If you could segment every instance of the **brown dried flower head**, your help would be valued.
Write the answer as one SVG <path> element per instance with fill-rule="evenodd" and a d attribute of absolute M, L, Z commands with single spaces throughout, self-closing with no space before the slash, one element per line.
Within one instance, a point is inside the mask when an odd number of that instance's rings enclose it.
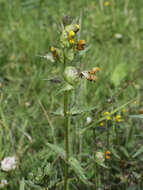
<path fill-rule="evenodd" d="M 79 40 L 77 44 L 77 50 L 84 50 L 85 45 L 85 43 L 86 45 L 85 40 Z"/>

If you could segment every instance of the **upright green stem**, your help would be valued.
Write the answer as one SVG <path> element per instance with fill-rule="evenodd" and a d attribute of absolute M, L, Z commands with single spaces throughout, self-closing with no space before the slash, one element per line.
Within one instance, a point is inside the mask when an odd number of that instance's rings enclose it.
<path fill-rule="evenodd" d="M 95 161 L 94 169 L 95 177 L 94 181 L 95 179 L 94 190 L 98 190 L 97 179 L 97 163 Z"/>
<path fill-rule="evenodd" d="M 107 120 L 107 125 L 106 123 L 107 127 L 107 149 L 109 152 L 110 148 L 110 124 L 111 126 L 110 120 Z M 110 174 L 109 170 L 107 170 L 106 177 L 107 177 L 107 181 L 110 181 Z M 110 169 L 109 163 L 106 159 L 106 164 Z"/>
<path fill-rule="evenodd" d="M 110 128 L 109 123 L 110 121 L 107 121 L 107 150 L 111 149 L 110 148 L 110 129 L 109 126 Z"/>
<path fill-rule="evenodd" d="M 94 176 L 95 174 L 94 179 L 94 190 L 98 190 L 98 166 L 96 162 L 96 158 L 95 154 L 96 156 L 97 147 L 97 143 L 96 132 L 94 128 L 93 130 L 94 144 L 95 153 L 94 154 L 95 163 L 94 166 Z"/>
<path fill-rule="evenodd" d="M 65 170 L 64 185 L 64 190 L 68 189 L 67 188 L 68 178 L 68 169 L 69 153 L 69 140 L 68 131 L 68 127 L 69 117 L 67 113 L 68 101 L 68 93 L 66 90 L 64 93 L 64 118 L 65 116 L 64 120 L 65 136 L 65 159 L 66 161 L 65 166 Z"/>
<path fill-rule="evenodd" d="M 64 184 L 64 190 L 67 190 L 68 180 L 68 169 L 69 153 L 69 141 L 68 126 L 69 122 L 68 107 L 68 91 L 65 91 L 64 94 L 64 121 L 65 137 L 65 161 L 66 161 L 65 165 L 65 169 Z M 65 54 L 63 49 L 64 59 L 64 70 L 66 66 L 66 59 Z"/>
<path fill-rule="evenodd" d="M 116 134 L 116 144 L 119 145 L 120 144 L 119 141 L 119 128 L 118 130 L 119 126 L 116 124 L 115 128 Z"/>

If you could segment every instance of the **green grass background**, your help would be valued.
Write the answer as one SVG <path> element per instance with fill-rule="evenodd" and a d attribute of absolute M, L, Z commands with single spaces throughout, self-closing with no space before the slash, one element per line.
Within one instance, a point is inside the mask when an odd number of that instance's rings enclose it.
<path fill-rule="evenodd" d="M 5 177 L 9 180 L 9 190 L 19 189 L 19 181 L 23 178 L 27 179 L 28 174 L 33 171 L 36 173 L 38 167 L 42 166 L 50 150 L 44 144 L 48 142 L 54 143 L 49 124 L 40 106 L 39 101 L 43 104 L 54 127 L 54 134 L 59 145 L 63 146 L 63 139 L 64 135 L 63 126 L 63 119 L 50 113 L 62 107 L 63 96 L 56 94 L 61 85 L 43 79 L 58 77 L 61 66 L 60 63 L 52 63 L 38 56 L 47 54 L 52 45 L 58 45 L 59 39 L 59 28 L 63 14 L 71 15 L 75 19 L 81 18 L 81 39 L 85 39 L 89 49 L 84 56 L 81 63 L 82 70 L 88 70 L 97 65 L 101 70 L 98 76 L 98 83 L 84 81 L 80 90 L 78 88 L 76 95 L 71 97 L 77 101 L 79 105 L 90 106 L 88 107 L 96 106 L 106 111 L 111 110 L 125 103 L 129 100 L 138 96 L 142 97 L 142 76 L 141 72 L 143 68 L 143 4 L 143 0 L 119 0 L 121 1 L 111 0 L 109 6 L 105 6 L 103 1 L 92 1 L 83 0 L 75 1 L 61 0 L 57 1 L 45 0 L 0 0 L 0 82 L 1 86 L 0 91 L 0 157 L 1 161 L 5 156 L 10 156 L 16 154 L 19 159 L 19 168 L 16 173 L 12 173 L 7 177 L 6 173 L 0 172 L 1 180 Z M 75 133 L 72 129 L 74 127 L 84 128 L 86 121 L 86 117 L 92 115 L 92 112 L 78 117 L 71 124 L 71 139 L 75 137 Z M 91 131 L 89 130 L 85 135 L 85 139 L 83 152 L 89 154 L 93 151 L 88 150 L 91 145 L 90 139 Z M 115 100 L 113 105 L 108 104 L 108 100 L 112 98 Z M 24 133 L 31 136 L 33 140 L 31 143 Z M 128 84 L 128 87 L 119 95 L 120 91 Z M 116 38 L 116 34 L 121 34 L 121 39 Z M 138 108 L 142 108 L 142 103 L 140 103 Z M 26 187 L 26 189 L 32 189 L 32 187 Z M 134 112 L 139 113 L 135 109 Z"/>

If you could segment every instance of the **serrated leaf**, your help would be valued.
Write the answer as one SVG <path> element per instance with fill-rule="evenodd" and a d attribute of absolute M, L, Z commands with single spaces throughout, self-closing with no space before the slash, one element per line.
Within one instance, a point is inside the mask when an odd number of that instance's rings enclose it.
<path fill-rule="evenodd" d="M 132 172 L 136 179 L 142 178 L 141 177 L 141 175 L 136 172 L 132 171 Z"/>
<path fill-rule="evenodd" d="M 57 95 L 65 91 L 70 91 L 74 89 L 75 88 L 71 85 L 67 83 L 66 83 L 56 92 L 56 96 Z"/>
<path fill-rule="evenodd" d="M 51 113 L 58 116 L 64 116 L 64 113 L 62 109 L 58 109 L 54 112 Z"/>
<path fill-rule="evenodd" d="M 114 156 L 118 159 L 120 159 L 120 156 L 119 156 L 114 148 L 112 148 L 111 151 Z"/>
<path fill-rule="evenodd" d="M 20 187 L 19 190 L 25 190 L 25 183 L 24 178 L 23 178 L 20 183 Z"/>
<path fill-rule="evenodd" d="M 124 155 L 124 157 L 125 155 L 128 159 L 130 155 L 129 154 L 127 150 L 122 146 L 121 145 L 120 149 Z"/>
<path fill-rule="evenodd" d="M 96 161 L 96 163 L 104 168 L 108 169 L 108 167 L 103 163 Z"/>
<path fill-rule="evenodd" d="M 136 118 L 143 119 L 143 114 L 139 114 L 141 115 L 131 115 L 128 117 Z"/>
<path fill-rule="evenodd" d="M 89 108 L 80 106 L 81 107 L 77 106 L 79 107 L 76 106 L 72 108 L 71 107 L 70 114 L 72 115 L 76 115 L 80 114 L 94 110 L 98 107 L 97 106 Z"/>
<path fill-rule="evenodd" d="M 72 61 L 74 58 L 74 49 L 68 49 L 68 50 L 65 55 L 66 55 L 66 58 L 70 61 Z"/>
<path fill-rule="evenodd" d="M 141 146 L 137 152 L 132 156 L 134 158 L 138 156 L 142 153 L 143 153 L 143 146 Z"/>
<path fill-rule="evenodd" d="M 84 176 L 84 171 L 82 167 L 81 167 L 79 162 L 78 161 L 78 160 L 73 157 L 69 158 L 69 164 L 73 169 L 82 182 L 89 185 L 89 183 L 85 175 Z M 53 144 L 47 143 L 48 147 L 49 147 L 63 159 L 65 160 L 65 152 L 61 147 L 57 147 L 59 146 Z"/>
<path fill-rule="evenodd" d="M 63 159 L 65 159 L 65 152 L 62 148 L 58 146 L 53 144 L 47 143 L 48 147 L 52 148 L 50 149 L 52 150 L 56 153 Z"/>
<path fill-rule="evenodd" d="M 79 162 L 78 161 L 78 160 L 73 157 L 72 156 L 69 160 L 69 163 L 70 165 L 73 169 L 79 178 L 83 183 L 88 185 L 92 183 L 89 183 L 89 182 L 84 173 L 84 171 L 82 167 L 81 167 Z"/>
<path fill-rule="evenodd" d="M 36 190 L 37 189 L 38 190 L 42 190 L 42 188 L 40 186 L 36 185 L 31 181 L 29 180 L 25 180 L 25 182 L 28 186 L 32 187 Z"/>

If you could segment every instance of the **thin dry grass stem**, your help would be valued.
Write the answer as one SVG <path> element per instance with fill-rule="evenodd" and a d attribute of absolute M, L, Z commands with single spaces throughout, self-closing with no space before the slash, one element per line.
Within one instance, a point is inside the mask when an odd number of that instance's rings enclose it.
<path fill-rule="evenodd" d="M 127 9 L 128 11 L 129 0 L 125 0 L 124 9 L 124 13 Z"/>
<path fill-rule="evenodd" d="M 104 4 L 103 0 L 99 0 L 99 3 L 101 11 L 105 12 L 104 11 Z"/>
<path fill-rule="evenodd" d="M 51 129 L 52 134 L 53 138 L 54 144 L 56 144 L 56 138 L 54 134 L 56 134 L 54 132 L 54 128 L 50 119 L 47 112 L 44 107 L 40 100 L 39 99 L 39 104 L 48 122 Z"/>
<path fill-rule="evenodd" d="M 81 10 L 80 12 L 80 16 L 79 21 L 80 31 L 79 29 L 77 36 L 78 34 L 78 39 L 80 39 L 81 30 L 82 26 L 82 18 L 83 14 Z"/>
<path fill-rule="evenodd" d="M 20 165 L 21 155 L 23 147 L 23 141 L 22 141 L 19 146 L 18 151 L 18 155 L 17 168 L 20 168 Z"/>

